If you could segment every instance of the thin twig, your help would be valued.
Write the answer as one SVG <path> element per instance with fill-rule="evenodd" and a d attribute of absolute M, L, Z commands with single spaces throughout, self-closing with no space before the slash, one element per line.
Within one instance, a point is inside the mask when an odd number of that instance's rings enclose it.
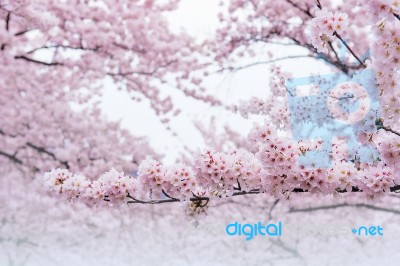
<path fill-rule="evenodd" d="M 335 31 L 333 34 L 335 36 L 341 41 L 350 52 L 363 67 L 365 68 L 367 67 L 366 65 L 356 54 L 350 47 L 344 39 Z"/>
<path fill-rule="evenodd" d="M 179 199 L 173 197 L 168 194 L 163 190 L 162 191 L 162 192 L 167 198 L 179 201 Z"/>
<path fill-rule="evenodd" d="M 379 127 L 378 125 L 378 130 L 380 129 L 384 129 L 384 130 L 392 133 L 398 136 L 400 136 L 400 133 L 388 127 L 386 127 L 382 125 L 380 125 Z"/>
<path fill-rule="evenodd" d="M 65 169 L 69 169 L 70 167 L 67 161 L 63 161 L 58 159 L 55 154 L 47 150 L 43 147 L 40 147 L 36 145 L 29 142 L 25 144 L 27 145 L 27 146 L 35 150 L 40 153 L 43 153 L 48 155 L 55 160 L 59 162 L 67 168 Z"/>
<path fill-rule="evenodd" d="M 398 214 L 400 214 L 400 210 L 391 209 L 362 203 L 358 204 L 354 204 L 342 203 L 343 204 L 330 205 L 326 205 L 322 206 L 314 207 L 299 209 L 291 209 L 290 208 L 289 213 L 308 212 L 323 210 L 333 209 L 345 207 L 350 207 L 365 208 L 374 210 L 379 211 L 388 212 Z"/>
<path fill-rule="evenodd" d="M 52 63 L 49 63 L 41 61 L 36 60 L 25 56 L 16 56 L 13 58 L 17 59 L 21 59 L 31 62 L 47 66 L 53 66 L 62 65 L 64 64 L 56 62 Z"/>
<path fill-rule="evenodd" d="M 235 67 L 228 67 L 222 68 L 216 71 L 215 73 L 219 73 L 225 71 L 229 71 L 236 72 L 240 70 L 252 67 L 259 65 L 275 63 L 276 62 L 291 59 L 307 58 L 311 58 L 311 56 L 309 55 L 293 55 L 295 56 L 290 56 L 278 58 L 270 60 L 265 61 L 261 61 L 249 64 L 234 68 Z"/>
<path fill-rule="evenodd" d="M 9 31 L 9 27 L 11 15 L 11 12 L 8 12 L 6 18 L 6 23 L 5 27 L 7 31 Z"/>

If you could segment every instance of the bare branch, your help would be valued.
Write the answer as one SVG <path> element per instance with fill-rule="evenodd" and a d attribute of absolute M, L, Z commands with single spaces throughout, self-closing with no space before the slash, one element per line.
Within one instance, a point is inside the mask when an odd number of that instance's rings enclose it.
<path fill-rule="evenodd" d="M 63 161 L 58 159 L 55 155 L 55 154 L 47 150 L 43 147 L 40 147 L 29 142 L 25 144 L 29 147 L 30 147 L 38 152 L 46 154 L 50 156 L 50 157 L 64 165 L 68 170 L 70 167 L 67 161 Z"/>
<path fill-rule="evenodd" d="M 367 67 L 366 65 L 356 54 L 349 46 L 345 40 L 335 31 L 333 34 L 335 36 L 341 41 L 350 52 L 363 67 L 365 68 Z"/>
<path fill-rule="evenodd" d="M 400 210 L 391 209 L 363 203 L 357 204 L 353 204 L 343 203 L 341 204 L 329 205 L 314 207 L 298 209 L 290 209 L 289 212 L 290 213 L 306 212 L 310 212 L 322 210 L 335 209 L 337 208 L 348 207 L 365 208 L 374 210 L 379 211 L 392 213 L 396 214 L 400 214 Z"/>
<path fill-rule="evenodd" d="M 5 157 L 18 164 L 22 165 L 23 163 L 22 161 L 15 156 L 2 151 L 0 151 L 0 155 L 4 156 Z"/>
<path fill-rule="evenodd" d="M 11 12 L 8 12 L 6 17 L 6 21 L 5 28 L 8 32 L 9 31 L 9 27 L 11 15 Z"/>
<path fill-rule="evenodd" d="M 163 190 L 162 191 L 162 192 L 167 198 L 179 201 L 179 199 L 172 197 L 167 193 Z"/>
<path fill-rule="evenodd" d="M 312 56 L 308 55 L 296 55 L 294 56 L 290 56 L 279 58 L 274 59 L 266 61 L 261 61 L 249 64 L 234 68 L 235 67 L 231 67 L 223 68 L 215 72 L 215 73 L 219 73 L 225 71 L 229 71 L 236 72 L 240 70 L 252 67 L 259 65 L 275 63 L 276 62 L 285 60 L 303 58 L 313 58 Z"/>
<path fill-rule="evenodd" d="M 132 199 L 126 203 L 131 204 L 137 203 L 144 204 L 160 204 L 164 203 L 179 202 L 183 200 L 173 198 L 172 197 L 165 195 L 169 198 L 165 199 L 147 200 L 142 200 L 136 199 L 129 195 L 128 194 L 127 198 Z M 233 198 L 235 196 L 239 196 L 255 194 L 262 194 L 263 192 L 257 189 L 253 190 L 236 192 L 232 194 Z M 207 202 L 212 199 L 213 199 L 213 197 L 202 197 L 194 195 L 192 195 L 194 196 L 187 201 L 196 202 L 207 201 Z M 345 190 L 338 190 L 335 192 L 340 193 L 346 193 L 361 192 L 363 191 L 356 187 L 352 187 L 352 192 L 348 192 Z M 390 187 L 390 192 L 396 192 L 400 190 L 400 185 L 397 185 L 391 188 Z M 297 193 L 305 193 L 309 192 L 307 190 L 299 189 L 293 189 L 292 192 Z M 224 196 L 220 195 L 221 196 L 216 196 L 215 198 L 224 198 Z M 275 205 L 279 202 L 277 201 L 273 204 Z"/>
<path fill-rule="evenodd" d="M 388 127 L 382 126 L 384 125 L 380 125 L 378 126 L 378 130 L 380 129 L 384 129 L 384 130 L 392 133 L 398 136 L 400 136 L 400 133 Z"/>
<path fill-rule="evenodd" d="M 269 220 L 273 219 L 272 218 L 272 212 L 276 206 L 279 202 L 281 200 L 277 199 L 276 199 L 272 205 L 268 213 Z"/>
<path fill-rule="evenodd" d="M 22 55 L 23 56 L 16 56 L 13 58 L 17 59 L 21 59 L 31 62 L 47 66 L 53 66 L 62 65 L 64 64 L 56 62 L 52 63 L 49 63 L 41 61 L 36 60 Z"/>

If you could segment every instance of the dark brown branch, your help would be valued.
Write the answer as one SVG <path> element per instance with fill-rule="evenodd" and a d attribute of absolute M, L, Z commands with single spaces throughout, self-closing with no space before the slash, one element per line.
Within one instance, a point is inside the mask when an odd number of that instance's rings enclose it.
<path fill-rule="evenodd" d="M 59 160 L 55 155 L 55 154 L 47 150 L 43 147 L 40 147 L 29 142 L 25 144 L 29 147 L 30 147 L 40 153 L 43 153 L 48 155 L 55 160 L 59 162 L 63 165 L 64 165 L 66 169 L 68 169 L 70 168 L 68 162 L 66 161 Z"/>
<path fill-rule="evenodd" d="M 33 50 L 27 52 L 27 54 L 30 54 L 35 52 L 39 50 L 45 49 L 60 48 L 68 49 L 73 50 L 90 51 L 97 52 L 100 48 L 101 47 L 97 46 L 93 48 L 86 48 L 81 46 L 73 47 L 75 46 L 63 45 L 52 45 L 48 46 L 45 46 L 33 49 Z"/>
<path fill-rule="evenodd" d="M 336 31 L 332 34 L 335 36 L 339 39 L 356 59 L 364 68 L 368 67 L 366 65 L 356 54 L 349 46 L 345 40 L 344 42 L 344 40 Z"/>
<path fill-rule="evenodd" d="M 290 208 L 289 213 L 308 212 L 323 210 L 333 209 L 345 207 L 350 207 L 365 208 L 374 210 L 379 211 L 392 213 L 396 214 L 400 214 L 400 210 L 391 209 L 363 203 L 358 204 L 354 204 L 342 203 L 343 204 L 329 205 L 314 207 L 299 209 L 291 209 Z"/>
<path fill-rule="evenodd" d="M 9 159 L 14 162 L 21 165 L 23 164 L 23 162 L 15 156 L 2 151 L 0 151 L 0 155 L 1 155 L 8 158 Z"/>
<path fill-rule="evenodd" d="M 241 186 L 239 181 L 237 178 L 237 185 L 239 186 L 235 187 L 234 186 L 234 190 L 241 191 Z"/>
<path fill-rule="evenodd" d="M 15 33 L 14 36 L 19 36 L 24 34 L 30 31 L 32 31 L 32 29 L 28 29 L 26 30 L 25 30 Z"/>
<path fill-rule="evenodd" d="M 316 0 L 317 2 L 317 7 L 320 9 L 322 9 L 322 4 L 321 6 L 320 0 Z"/>
<path fill-rule="evenodd" d="M 167 198 L 179 201 L 180 200 L 171 196 L 163 190 L 162 191 L 162 192 Z"/>
<path fill-rule="evenodd" d="M 348 69 L 357 69 L 360 67 L 356 66 L 347 65 L 343 64 L 340 60 L 335 60 L 322 53 L 319 53 L 315 47 L 308 43 L 303 44 L 299 41 L 293 37 L 289 37 L 294 43 L 307 49 L 314 54 L 316 59 L 321 59 L 327 63 L 337 68 L 343 72 L 344 74 L 348 75 L 349 71 Z"/>
<path fill-rule="evenodd" d="M 356 55 L 356 54 L 349 46 L 345 40 L 344 40 L 336 31 L 332 34 L 339 39 L 356 59 L 365 69 L 366 67 L 365 63 Z M 307 15 L 311 18 L 315 18 L 314 17 L 310 12 L 309 10 L 306 10 L 302 8 L 301 7 L 290 0 L 285 0 L 294 7 L 298 9 Z M 317 0 L 317 7 L 322 10 L 322 6 L 319 0 Z"/>
<path fill-rule="evenodd" d="M 144 49 L 129 47 L 123 44 L 118 44 L 120 43 L 113 42 L 113 46 L 114 44 L 115 46 L 124 50 L 130 51 L 134 51 L 134 52 L 142 54 L 146 54 L 148 52 Z"/>
<path fill-rule="evenodd" d="M 384 130 L 392 133 L 398 136 L 400 136 L 400 133 L 388 127 L 382 126 L 384 125 L 380 125 L 378 126 L 378 130 L 380 129 L 384 129 Z"/>
<path fill-rule="evenodd" d="M 56 62 L 52 63 L 49 63 L 41 61 L 36 60 L 25 56 L 16 56 L 13 58 L 17 59 L 21 59 L 31 62 L 47 66 L 53 66 L 62 65 L 64 64 Z"/>
<path fill-rule="evenodd" d="M 6 23 L 5 27 L 6 31 L 9 31 L 9 27 L 11 15 L 11 12 L 8 12 L 6 18 Z"/>
<path fill-rule="evenodd" d="M 180 202 L 181 200 L 175 198 L 169 197 L 167 199 L 147 200 L 141 200 L 131 197 L 133 196 L 128 195 L 127 198 L 132 199 L 127 202 L 129 204 L 139 203 L 142 204 L 158 204 L 176 202 Z M 232 196 L 239 196 L 255 194 L 262 194 L 263 192 L 257 189 L 256 190 L 246 191 L 235 192 Z M 207 202 L 212 199 L 214 199 L 211 197 L 202 197 L 194 195 L 192 195 L 194 196 L 187 201 L 196 202 L 207 201 Z M 391 188 L 390 187 L 390 192 L 398 192 L 400 189 L 400 185 L 397 185 Z M 305 193 L 309 192 L 307 190 L 299 189 L 293 189 L 292 193 L 293 192 L 298 193 Z M 363 191 L 356 187 L 352 187 L 352 192 L 361 192 Z M 340 193 L 351 193 L 344 190 L 338 190 L 335 192 Z M 218 196 L 214 198 L 223 198 L 225 198 L 222 196 Z M 277 201 L 276 201 L 275 205 L 279 202 Z"/>
<path fill-rule="evenodd" d="M 312 17 L 313 17 L 309 10 L 308 9 L 304 9 L 297 4 L 290 0 L 286 0 L 286 2 L 287 2 L 294 7 L 306 14 L 307 16 Z"/>
<path fill-rule="evenodd" d="M 174 202 L 178 202 L 180 201 L 179 199 L 171 198 L 166 199 L 150 200 L 149 201 L 145 200 L 139 200 L 129 195 L 127 197 L 132 200 L 127 202 L 129 204 L 133 203 L 150 204 L 158 204 Z M 262 193 L 258 190 L 247 191 L 235 192 L 232 196 L 246 195 L 251 194 L 257 194 Z M 212 198 L 208 197 L 203 197 L 195 196 L 191 198 L 190 197 L 189 201 L 194 202 L 198 202 L 205 201 L 207 202 Z M 219 196 L 220 199 L 223 196 Z"/>

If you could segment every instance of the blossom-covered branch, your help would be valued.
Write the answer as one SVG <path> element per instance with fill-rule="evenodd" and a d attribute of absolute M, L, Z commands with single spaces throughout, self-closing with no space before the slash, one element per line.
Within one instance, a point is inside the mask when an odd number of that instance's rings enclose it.
<path fill-rule="evenodd" d="M 299 158 L 306 155 L 307 150 L 318 148 L 321 143 L 311 143 L 294 142 L 287 138 L 278 137 L 275 128 L 269 125 L 256 126 L 248 136 L 249 145 L 258 151 L 254 153 L 244 150 L 240 150 L 229 153 L 216 152 L 208 150 L 195 156 L 191 165 L 179 164 L 168 167 L 149 157 L 139 165 L 137 176 L 132 176 L 113 170 L 92 181 L 84 176 L 61 169 L 52 170 L 45 175 L 46 184 L 53 190 L 71 200 L 79 199 L 90 205 L 107 204 L 137 203 L 142 204 L 154 204 L 184 201 L 189 201 L 199 203 L 211 200 L 215 198 L 264 193 L 272 195 L 278 198 L 289 198 L 291 193 L 306 192 L 323 195 L 347 192 L 361 192 L 370 198 L 375 198 L 386 192 L 394 192 L 399 190 L 400 177 L 393 169 L 399 167 L 398 155 L 386 150 L 382 150 L 383 157 L 374 159 L 373 163 L 356 166 L 353 162 L 349 162 L 346 151 L 341 149 L 345 142 L 336 143 L 332 152 L 333 161 L 331 168 L 306 167 L 298 162 Z M 379 149 L 384 147 L 378 132 L 375 140 Z M 361 149 L 358 156 L 363 156 Z"/>

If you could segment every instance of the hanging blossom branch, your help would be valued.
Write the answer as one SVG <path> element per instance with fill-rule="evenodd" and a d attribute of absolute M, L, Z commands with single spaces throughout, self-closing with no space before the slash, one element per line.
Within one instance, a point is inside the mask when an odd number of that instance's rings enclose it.
<path fill-rule="evenodd" d="M 317 6 L 320 10 L 316 12 L 316 16 L 314 17 L 309 10 L 305 10 L 292 2 L 288 0 L 286 1 L 301 11 L 311 18 L 311 38 L 313 46 L 320 52 L 328 52 L 327 45 L 331 48 L 336 55 L 337 55 L 330 41 L 330 36 L 334 36 L 338 38 L 341 42 L 360 64 L 362 67 L 366 68 L 367 66 L 353 50 L 340 34 L 345 31 L 348 25 L 348 18 L 347 14 L 341 12 L 337 12 L 333 13 L 322 7 L 320 1 L 317 1 Z"/>
<path fill-rule="evenodd" d="M 318 148 L 313 144 L 295 143 L 287 138 L 278 137 L 275 127 L 269 125 L 255 127 L 249 134 L 249 144 L 258 149 L 255 154 L 246 150 L 240 150 L 229 153 L 214 152 L 210 150 L 197 154 L 190 165 L 178 164 L 168 167 L 149 157 L 141 163 L 135 177 L 113 170 L 109 171 L 93 181 L 80 174 L 74 174 L 65 169 L 55 169 L 45 174 L 45 183 L 52 190 L 70 200 L 80 200 L 89 205 L 110 204 L 158 204 L 184 201 L 194 203 L 196 208 L 201 208 L 207 205 L 210 200 L 227 197 L 266 193 L 277 198 L 289 197 L 291 193 L 297 193 L 306 192 L 323 195 L 351 192 L 359 192 L 370 198 L 375 198 L 387 192 L 398 192 L 400 188 L 400 179 L 392 166 L 379 160 L 371 164 L 358 169 L 354 163 L 347 160 L 346 150 L 336 145 L 330 154 L 333 158 L 332 167 L 328 168 L 308 168 L 298 163 L 298 159 L 308 150 Z M 392 161 L 396 165 L 396 160 Z"/>

